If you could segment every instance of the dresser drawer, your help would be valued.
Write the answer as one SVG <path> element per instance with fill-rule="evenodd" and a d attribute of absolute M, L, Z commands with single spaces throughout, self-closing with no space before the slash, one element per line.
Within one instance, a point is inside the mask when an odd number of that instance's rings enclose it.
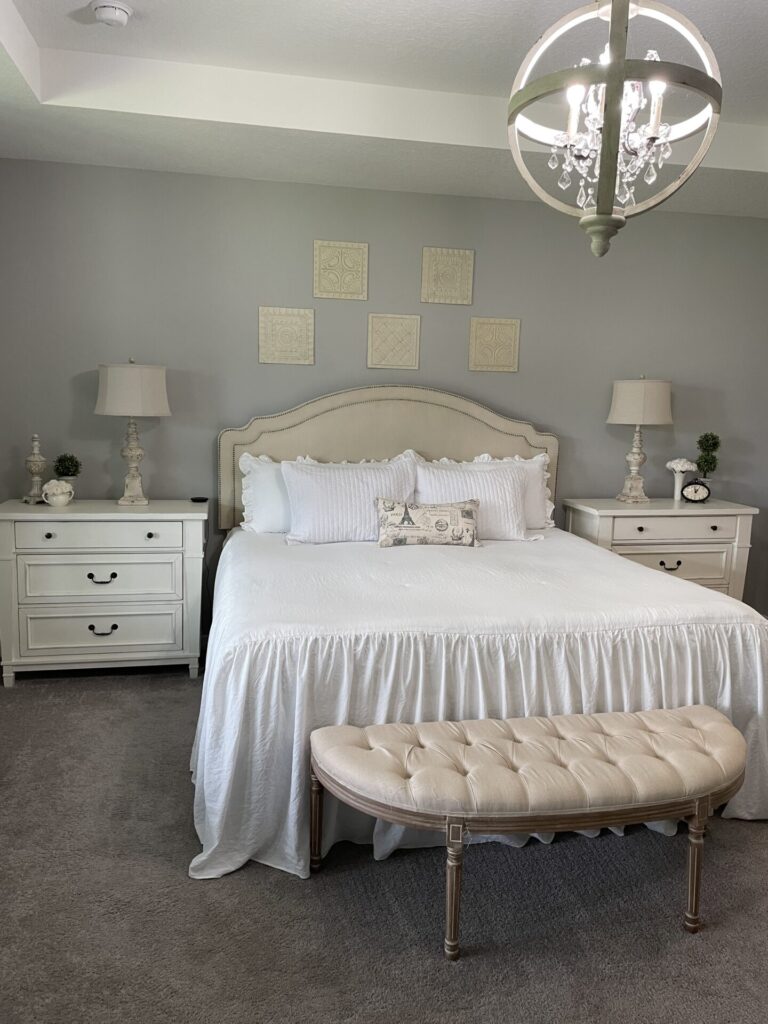
<path fill-rule="evenodd" d="M 17 555 L 18 594 L 20 603 L 41 602 L 56 599 L 98 601 L 145 600 L 180 600 L 183 595 L 182 553 L 159 553 L 155 554 L 73 554 Z"/>
<path fill-rule="evenodd" d="M 135 604 L 106 606 L 29 606 L 19 609 L 20 639 L 20 651 L 23 656 L 58 654 L 65 655 L 112 652 L 131 652 L 140 649 L 147 652 L 180 650 L 182 646 L 182 604 L 152 606 Z"/>
<path fill-rule="evenodd" d="M 628 541 L 637 542 L 643 540 L 654 541 L 677 540 L 696 541 L 725 539 L 729 540 L 735 538 L 737 524 L 735 516 L 679 516 L 617 517 L 614 523 L 613 541 Z"/>
<path fill-rule="evenodd" d="M 696 541 L 725 539 L 729 540 L 735 538 L 737 525 L 736 517 L 730 516 L 679 516 L 617 517 L 614 523 L 613 541 L 654 541 L 677 540 Z"/>
<path fill-rule="evenodd" d="M 615 547 L 614 551 L 624 557 L 653 569 L 696 582 L 726 586 L 729 580 L 732 549 L 726 546 L 698 545 L 698 546 L 646 548 L 636 547 Z"/>
<path fill-rule="evenodd" d="M 52 520 L 36 522 L 24 521 L 15 523 L 15 541 L 17 549 L 42 550 L 130 549 L 179 548 L 183 547 L 183 526 L 181 521 L 59 521 Z"/>

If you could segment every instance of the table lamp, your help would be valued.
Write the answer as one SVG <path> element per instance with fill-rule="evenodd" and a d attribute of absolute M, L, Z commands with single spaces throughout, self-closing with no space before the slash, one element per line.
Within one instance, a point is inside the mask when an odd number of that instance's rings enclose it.
<path fill-rule="evenodd" d="M 99 384 L 97 401 L 94 412 L 98 414 L 128 417 L 128 422 L 124 445 L 120 451 L 128 466 L 123 496 L 118 501 L 118 505 L 147 505 L 148 501 L 143 492 L 139 465 L 145 453 L 140 445 L 135 417 L 158 417 L 171 415 L 166 391 L 165 366 L 143 365 L 131 362 L 127 364 L 98 365 Z"/>
<path fill-rule="evenodd" d="M 635 429 L 632 447 L 625 457 L 629 469 L 621 493 L 616 496 L 617 500 L 629 503 L 645 503 L 649 501 L 644 491 L 644 482 L 639 470 L 647 460 L 643 449 L 642 426 L 671 424 L 671 385 L 669 381 L 643 379 L 614 381 L 611 407 L 606 423 L 634 425 Z"/>

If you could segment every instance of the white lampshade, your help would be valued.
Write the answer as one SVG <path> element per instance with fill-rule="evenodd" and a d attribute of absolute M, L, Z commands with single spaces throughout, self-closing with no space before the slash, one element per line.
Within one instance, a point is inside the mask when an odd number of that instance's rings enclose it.
<path fill-rule="evenodd" d="M 614 381 L 611 408 L 606 422 L 616 424 L 639 425 L 660 425 L 672 423 L 671 402 L 671 385 L 670 381 L 637 379 Z"/>
<path fill-rule="evenodd" d="M 129 363 L 123 364 L 99 365 L 99 385 L 96 405 L 94 410 L 96 414 L 130 417 L 159 417 L 171 415 L 166 390 L 166 368 L 162 366 Z"/>

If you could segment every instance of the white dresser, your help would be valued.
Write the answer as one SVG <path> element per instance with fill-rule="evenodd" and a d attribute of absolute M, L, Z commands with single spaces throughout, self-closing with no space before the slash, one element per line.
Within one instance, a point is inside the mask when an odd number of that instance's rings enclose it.
<path fill-rule="evenodd" d="M 646 504 L 628 504 L 612 499 L 565 499 L 566 529 L 622 556 L 659 571 L 670 573 L 737 598 L 742 599 L 750 545 L 752 518 L 759 513 L 759 509 L 712 498 L 701 504 L 676 502 L 672 499 L 653 499 Z"/>
<path fill-rule="evenodd" d="M 191 677 L 198 674 L 201 596 L 207 505 L 186 500 L 158 500 L 140 508 L 119 506 L 113 501 L 76 501 L 61 509 L 12 501 L 0 504 L 0 647 L 4 686 L 13 686 L 15 674 L 23 671 L 188 663 Z"/>

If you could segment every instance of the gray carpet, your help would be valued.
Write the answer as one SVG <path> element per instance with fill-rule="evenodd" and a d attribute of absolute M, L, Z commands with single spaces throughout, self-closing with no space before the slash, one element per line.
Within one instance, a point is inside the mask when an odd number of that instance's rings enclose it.
<path fill-rule="evenodd" d="M 762 1024 L 768 1015 L 768 825 L 715 819 L 705 853 L 704 932 L 692 937 L 682 931 L 686 838 L 669 839 L 638 828 L 629 838 L 561 836 L 550 848 L 534 843 L 519 851 L 492 845 L 471 848 L 466 858 L 462 932 L 464 958 L 453 966 L 441 958 L 443 857 L 437 850 L 405 852 L 375 864 L 368 849 L 343 844 L 333 850 L 320 876 L 306 882 L 254 863 L 219 881 L 191 881 L 185 869 L 198 848 L 191 817 L 192 790 L 187 770 L 200 690 L 181 673 L 21 680 L 15 690 L 0 692 L 0 975 L 2 1024 L 149 1024 L 175 1022 L 202 1024 L 319 1024 L 476 1021 L 508 1024 L 695 1021 L 699 1024 Z"/>

